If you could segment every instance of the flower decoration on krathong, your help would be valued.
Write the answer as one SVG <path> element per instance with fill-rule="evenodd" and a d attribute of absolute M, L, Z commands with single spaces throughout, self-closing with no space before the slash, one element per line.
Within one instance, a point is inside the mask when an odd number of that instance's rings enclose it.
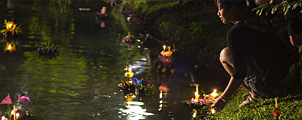
<path fill-rule="evenodd" d="M 134 90 L 135 92 L 135 88 L 137 85 L 137 83 L 130 80 L 131 81 L 122 81 L 122 83 L 118 84 L 118 87 L 122 90 L 129 90 L 129 91 L 133 89 L 134 89 L 133 92 Z"/>
<path fill-rule="evenodd" d="M 171 47 L 169 45 L 168 47 L 168 51 L 166 51 L 166 45 L 163 45 L 163 51 L 161 53 L 162 56 L 165 57 L 169 57 L 174 53 L 171 51 Z"/>
<path fill-rule="evenodd" d="M 6 28 L 2 30 L 1 31 L 2 35 L 4 35 L 6 37 L 10 36 L 19 35 L 21 33 L 21 29 L 20 25 L 16 26 L 18 25 L 12 21 L 10 21 L 4 20 L 4 25 L 2 26 Z"/>
<path fill-rule="evenodd" d="M 128 35 L 122 38 L 123 42 L 128 43 L 126 44 L 131 44 L 135 43 L 136 40 L 134 36 L 129 33 L 131 32 L 128 32 Z"/>
<path fill-rule="evenodd" d="M 5 52 L 6 51 L 12 52 L 16 50 L 15 45 L 16 44 L 12 41 L 13 42 L 6 42 Z"/>
<path fill-rule="evenodd" d="M 49 56 L 57 56 L 59 51 L 58 48 L 55 48 L 53 43 L 50 47 L 50 42 L 48 42 L 46 46 L 45 44 L 43 47 L 38 48 L 38 51 L 40 55 Z"/>
<path fill-rule="evenodd" d="M 209 110 L 210 106 L 214 103 L 215 98 L 219 96 L 219 94 L 218 94 L 216 89 L 214 89 L 214 91 L 210 94 L 206 95 L 203 91 L 204 95 L 203 94 L 204 98 L 200 98 L 200 96 L 198 92 L 198 84 L 196 87 L 195 97 L 191 98 L 191 100 L 185 100 L 184 103 L 191 105 L 189 106 L 197 107 L 201 107 L 205 110 Z"/>
<path fill-rule="evenodd" d="M 22 96 L 19 93 L 18 98 L 18 99 L 17 103 L 13 104 L 12 108 L 11 109 L 10 104 L 12 104 L 12 102 L 10 98 L 10 96 L 8 93 L 7 97 L 4 98 L 0 104 L 8 104 L 8 108 L 7 113 L 6 111 L 4 115 L 2 115 L 1 120 L 11 120 L 26 119 L 32 116 L 33 115 L 29 114 L 27 110 L 22 107 L 22 103 L 30 102 L 30 101 L 29 97 L 25 96 L 20 97 Z"/>
<path fill-rule="evenodd" d="M 97 12 L 97 16 L 99 19 L 102 18 L 108 18 L 109 15 L 107 14 L 106 7 L 102 7 L 101 11 L 99 12 Z"/>
<path fill-rule="evenodd" d="M 136 82 L 138 86 L 140 96 L 141 95 L 147 95 L 154 94 L 155 88 L 154 84 L 150 84 L 150 82 L 142 78 L 140 79 L 142 80 L 137 80 L 133 81 Z"/>

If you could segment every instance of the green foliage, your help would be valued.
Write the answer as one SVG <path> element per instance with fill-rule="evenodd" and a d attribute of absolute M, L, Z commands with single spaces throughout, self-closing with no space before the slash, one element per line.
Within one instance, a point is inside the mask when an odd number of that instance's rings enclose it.
<path fill-rule="evenodd" d="M 290 10 L 294 10 L 298 8 L 296 7 L 302 7 L 302 2 L 301 0 L 299 1 L 294 1 L 290 2 L 288 1 L 284 1 L 280 3 L 276 4 L 269 4 L 269 3 L 261 5 L 260 6 L 253 9 L 253 11 L 256 11 L 257 15 L 262 16 L 260 15 L 266 14 L 264 15 L 275 14 L 279 9 L 280 11 L 281 9 L 285 16 L 286 15 L 288 14 Z M 302 10 L 299 12 L 302 13 Z"/>
<path fill-rule="evenodd" d="M 147 15 L 150 19 L 154 20 L 154 25 L 158 29 L 158 33 L 162 35 L 169 41 L 175 43 L 178 49 L 187 53 L 194 53 L 194 56 L 203 57 L 212 57 L 213 59 L 217 59 L 217 54 L 226 44 L 224 35 L 225 30 L 227 26 L 223 27 L 215 25 L 220 22 L 217 18 L 216 11 L 215 7 L 213 6 L 213 2 L 196 2 L 188 0 L 184 1 L 180 1 L 176 0 L 172 1 L 161 1 L 143 0 L 132 2 L 135 4 L 134 11 L 143 14 Z M 214 29 L 213 25 L 217 26 L 220 29 Z"/>
<path fill-rule="evenodd" d="M 241 120 L 244 119 L 253 119 L 257 120 L 262 119 L 275 119 L 273 115 L 272 114 L 275 109 L 276 109 L 275 104 L 275 98 L 270 98 L 262 99 L 257 102 L 239 108 L 239 104 L 243 102 L 243 96 L 247 95 L 248 93 L 246 90 L 240 89 L 237 94 L 233 96 L 231 100 L 222 111 L 216 113 L 213 118 L 216 119 L 226 120 L 235 119 Z M 302 94 L 301 93 L 294 95 L 290 95 L 283 97 L 278 97 L 278 108 L 280 112 L 280 116 L 279 119 L 301 119 L 302 115 L 301 117 L 302 110 L 297 108 L 301 107 L 302 101 Z"/>

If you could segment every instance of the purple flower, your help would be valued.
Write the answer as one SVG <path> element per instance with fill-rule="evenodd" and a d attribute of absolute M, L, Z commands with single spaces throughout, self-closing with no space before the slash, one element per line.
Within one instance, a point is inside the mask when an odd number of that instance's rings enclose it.
<path fill-rule="evenodd" d="M 30 98 L 25 96 L 21 96 L 20 99 L 23 103 L 25 103 L 30 102 Z"/>

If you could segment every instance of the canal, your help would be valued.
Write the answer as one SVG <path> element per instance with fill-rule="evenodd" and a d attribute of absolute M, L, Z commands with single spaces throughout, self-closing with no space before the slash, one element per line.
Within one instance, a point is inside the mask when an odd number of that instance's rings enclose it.
<path fill-rule="evenodd" d="M 28 119 L 39 120 L 90 120 L 147 119 L 157 120 L 178 119 L 192 119 L 192 109 L 180 101 L 191 99 L 194 95 L 195 86 L 190 85 L 195 82 L 200 83 L 200 89 L 206 89 L 208 93 L 212 88 L 219 87 L 215 84 L 220 80 L 213 80 L 214 77 L 205 76 L 214 74 L 203 70 L 205 77 L 198 81 L 199 77 L 193 82 L 189 72 L 180 66 L 175 68 L 176 73 L 181 73 L 173 76 L 165 76 L 156 74 L 152 59 L 150 58 L 150 54 L 158 54 L 137 44 L 133 45 L 127 45 L 121 40 L 128 32 L 132 32 L 127 27 L 128 24 L 123 21 L 124 16 L 120 12 L 113 9 L 106 3 L 97 1 L 90 2 L 84 1 L 63 1 L 59 2 L 49 1 L 0 1 L 0 24 L 2 27 L 4 19 L 8 20 L 12 20 L 22 28 L 22 33 L 19 37 L 9 40 L 1 39 L 0 48 L 0 99 L 5 98 L 9 93 L 13 103 L 16 103 L 19 95 L 27 94 L 31 101 L 22 105 L 32 116 Z M 118 87 L 118 84 L 127 79 L 124 75 L 127 64 L 140 66 L 135 77 L 146 78 L 155 85 L 155 89 L 154 94 L 132 98 L 130 104 L 128 98 L 124 96 Z M 48 44 L 49 43 L 58 49 L 59 53 L 56 57 L 43 56 L 39 55 L 38 48 Z M 107 20 L 100 20 L 96 19 L 96 12 L 100 10 L 105 5 L 110 16 Z M 16 48 L 12 51 L 6 51 L 5 49 L 9 43 L 13 43 Z M 0 114 L 3 115 L 7 109 L 7 105 L 0 105 Z M 158 87 L 165 86 L 165 91 L 161 93 Z M 181 59 L 178 63 L 184 63 Z"/>

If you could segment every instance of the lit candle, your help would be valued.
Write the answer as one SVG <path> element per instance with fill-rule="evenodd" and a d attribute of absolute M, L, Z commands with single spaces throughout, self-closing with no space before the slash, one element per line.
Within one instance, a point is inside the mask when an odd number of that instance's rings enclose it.
<path fill-rule="evenodd" d="M 198 100 L 200 95 L 199 96 L 198 92 L 195 92 L 195 100 Z"/>
<path fill-rule="evenodd" d="M 168 51 L 170 51 L 170 46 L 168 46 Z"/>
<path fill-rule="evenodd" d="M 8 24 L 9 29 L 11 29 L 13 25 L 11 22 Z"/>
<path fill-rule="evenodd" d="M 166 47 L 166 45 L 163 45 L 163 51 L 165 51 Z"/>
<path fill-rule="evenodd" d="M 214 90 L 211 94 L 212 97 L 216 98 L 218 95 L 217 90 L 215 88 Z"/>
<path fill-rule="evenodd" d="M 7 118 L 4 116 L 2 116 L 1 120 L 5 120 Z"/>
<path fill-rule="evenodd" d="M 162 90 L 160 90 L 159 98 L 162 98 Z"/>
<path fill-rule="evenodd" d="M 193 109 L 193 113 L 192 117 L 195 118 L 196 118 L 197 114 L 197 110 Z"/>
<path fill-rule="evenodd" d="M 213 115 L 216 111 L 214 108 L 211 108 L 211 112 Z"/>
<path fill-rule="evenodd" d="M 17 120 L 20 115 L 19 113 L 16 113 L 16 118 Z"/>
<path fill-rule="evenodd" d="M 277 109 L 278 107 L 278 101 L 276 97 L 275 99 L 275 105 Z"/>

